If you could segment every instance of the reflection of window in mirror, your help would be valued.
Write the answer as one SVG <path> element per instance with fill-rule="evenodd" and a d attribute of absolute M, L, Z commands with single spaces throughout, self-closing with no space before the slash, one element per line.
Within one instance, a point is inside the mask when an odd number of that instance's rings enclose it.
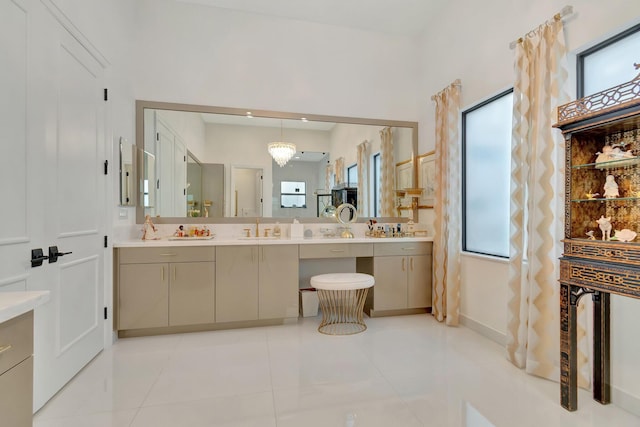
<path fill-rule="evenodd" d="M 357 164 L 353 164 L 347 168 L 347 186 L 350 187 L 357 187 L 358 181 L 358 173 Z"/>
<path fill-rule="evenodd" d="M 306 208 L 306 183 L 303 181 L 281 181 L 281 208 Z"/>
<path fill-rule="evenodd" d="M 376 153 L 373 157 L 373 194 L 374 212 L 374 216 L 380 216 L 381 206 L 380 194 L 381 180 L 381 158 L 380 153 Z"/>

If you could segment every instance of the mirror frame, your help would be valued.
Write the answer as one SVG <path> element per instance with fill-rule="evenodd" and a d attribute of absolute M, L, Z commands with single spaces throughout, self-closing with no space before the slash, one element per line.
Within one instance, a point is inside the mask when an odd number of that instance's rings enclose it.
<path fill-rule="evenodd" d="M 416 159 L 418 154 L 418 123 L 410 121 L 387 120 L 297 113 L 237 108 L 163 102 L 158 101 L 136 100 L 135 106 L 136 116 L 136 145 L 138 153 L 142 153 L 144 149 L 144 109 L 167 110 L 245 116 L 250 111 L 252 116 L 267 118 L 300 120 L 305 117 L 308 121 L 327 122 L 364 125 L 412 128 L 412 154 L 411 161 L 413 165 L 413 187 L 417 187 L 418 180 Z M 255 218 L 243 217 L 208 218 L 202 217 L 154 217 L 154 222 L 166 224 L 203 223 L 243 223 L 255 221 Z M 144 223 L 144 209 L 136 196 L 136 223 L 140 224 Z M 141 190 L 141 182 L 137 172 L 142 169 L 136 161 L 133 173 L 136 179 L 135 191 L 137 196 Z M 334 222 L 327 218 L 317 218 L 298 218 L 302 222 Z M 269 219 L 283 223 L 292 222 L 293 218 L 269 217 Z M 410 218 L 394 218 L 392 222 L 407 220 Z M 367 221 L 362 216 L 359 221 Z M 144 156 L 138 155 L 138 159 Z"/>

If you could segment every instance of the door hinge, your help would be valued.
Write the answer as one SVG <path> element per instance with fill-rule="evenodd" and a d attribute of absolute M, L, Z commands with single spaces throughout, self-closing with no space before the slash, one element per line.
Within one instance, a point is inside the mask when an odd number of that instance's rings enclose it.
<path fill-rule="evenodd" d="M 108 101 L 108 89 L 106 88 L 104 88 L 104 101 Z"/>
<path fill-rule="evenodd" d="M 105 160 L 104 163 L 104 175 L 107 175 L 108 173 L 108 162 L 109 164 L 108 160 Z"/>
<path fill-rule="evenodd" d="M 108 318 L 108 312 L 107 307 L 104 307 L 104 319 L 107 320 Z"/>
<path fill-rule="evenodd" d="M 108 236 L 105 235 L 104 238 L 104 248 L 107 248 L 108 246 Z"/>
<path fill-rule="evenodd" d="M 159 141 L 159 132 L 157 132 L 156 135 L 156 141 Z"/>
<path fill-rule="evenodd" d="M 186 189 L 183 189 L 183 195 L 186 195 Z"/>

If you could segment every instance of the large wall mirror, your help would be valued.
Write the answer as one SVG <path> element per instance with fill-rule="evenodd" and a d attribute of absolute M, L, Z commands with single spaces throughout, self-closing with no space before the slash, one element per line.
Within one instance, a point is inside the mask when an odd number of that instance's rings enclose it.
<path fill-rule="evenodd" d="M 375 207 L 381 204 L 381 190 L 372 182 L 380 177 L 372 158 L 381 151 L 381 130 L 390 126 L 393 137 L 393 163 L 402 177 L 397 179 L 400 186 L 416 187 L 415 159 L 417 152 L 417 122 L 312 115 L 169 103 L 138 100 L 136 104 L 136 144 L 137 222 L 142 223 L 147 214 L 164 223 L 203 222 L 228 222 L 230 218 L 268 217 L 279 218 L 322 218 L 337 194 L 358 194 L 358 145 L 368 140 L 368 170 L 365 176 L 367 184 L 360 183 L 360 190 L 368 192 L 358 209 L 359 217 L 376 217 Z M 281 168 L 267 152 L 267 145 L 275 140 L 296 144 L 296 155 Z"/>

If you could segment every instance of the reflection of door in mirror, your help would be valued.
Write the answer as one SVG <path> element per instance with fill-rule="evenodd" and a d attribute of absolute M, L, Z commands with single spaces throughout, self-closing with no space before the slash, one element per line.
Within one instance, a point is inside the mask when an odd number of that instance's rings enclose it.
<path fill-rule="evenodd" d="M 194 217 L 204 216 L 204 211 L 202 191 L 202 166 L 192 153 L 187 150 L 187 183 L 186 187 L 187 195 L 186 193 L 187 201 L 187 216 Z"/>
<path fill-rule="evenodd" d="M 206 163 L 202 165 L 202 198 L 203 208 L 200 216 L 207 217 L 220 218 L 224 216 L 224 164 L 210 164 Z"/>
<path fill-rule="evenodd" d="M 136 151 L 134 146 L 126 139 L 121 137 L 119 144 L 120 155 L 119 158 L 120 163 L 119 167 L 120 173 L 120 183 L 119 187 L 120 201 L 120 205 L 125 206 L 135 206 L 134 187 L 133 165 Z"/>
<path fill-rule="evenodd" d="M 136 158 L 137 170 L 140 171 L 140 183 L 139 187 L 140 193 L 138 197 L 141 205 L 144 209 L 144 216 L 148 215 L 155 216 L 155 207 L 156 201 L 155 197 L 156 193 L 155 157 L 153 154 L 143 150 L 138 149 Z"/>
<path fill-rule="evenodd" d="M 173 217 L 183 217 L 187 215 L 186 202 L 186 149 L 184 144 L 180 137 L 161 121 L 157 119 L 156 123 L 157 141 L 156 158 L 157 156 L 157 177 L 156 186 L 158 205 L 157 215 Z"/>
<path fill-rule="evenodd" d="M 260 168 L 253 168 L 232 166 L 232 173 L 231 177 L 232 183 L 232 193 L 234 198 L 232 207 L 233 216 L 240 217 L 261 217 L 263 212 L 262 206 L 263 202 L 263 170 Z"/>

